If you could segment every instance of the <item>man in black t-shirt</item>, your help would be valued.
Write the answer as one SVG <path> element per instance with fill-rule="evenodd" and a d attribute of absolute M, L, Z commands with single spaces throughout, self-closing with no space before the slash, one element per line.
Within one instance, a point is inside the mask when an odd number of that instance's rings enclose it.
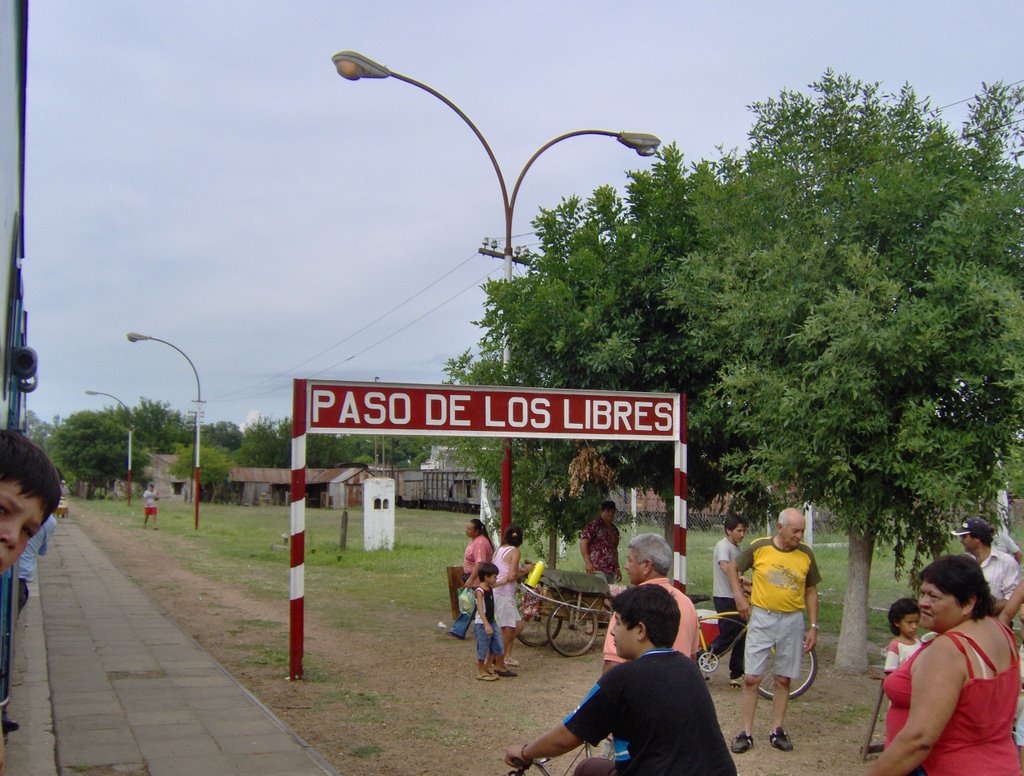
<path fill-rule="evenodd" d="M 628 661 L 604 674 L 580 705 L 563 722 L 530 744 L 508 748 L 505 762 L 518 766 L 537 757 L 562 755 L 587 741 L 595 745 L 611 733 L 615 745 L 616 761 L 593 758 L 582 761 L 575 771 L 575 776 L 688 776 L 735 776 L 736 770 L 723 738 L 710 694 L 697 666 L 689 658 L 671 649 L 679 622 L 679 609 L 671 595 L 659 586 L 645 585 L 626 590 L 612 601 L 617 618 L 614 634 L 618 654 Z"/>

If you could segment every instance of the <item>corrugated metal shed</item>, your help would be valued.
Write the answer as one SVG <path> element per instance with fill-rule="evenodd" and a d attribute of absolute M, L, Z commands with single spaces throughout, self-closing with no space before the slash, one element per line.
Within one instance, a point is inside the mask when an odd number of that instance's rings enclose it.
<path fill-rule="evenodd" d="M 229 475 L 230 480 L 234 482 L 243 482 L 260 483 L 276 485 L 290 485 L 291 479 L 291 470 L 287 469 L 252 467 L 235 467 L 230 470 Z M 346 482 L 366 470 L 365 466 L 354 467 L 321 469 L 308 468 L 306 474 L 306 485 L 342 482 Z"/>
<path fill-rule="evenodd" d="M 291 478 L 290 469 L 247 467 L 235 467 L 229 470 L 229 479 L 233 482 L 243 482 L 260 483 L 281 485 L 290 484 Z"/>

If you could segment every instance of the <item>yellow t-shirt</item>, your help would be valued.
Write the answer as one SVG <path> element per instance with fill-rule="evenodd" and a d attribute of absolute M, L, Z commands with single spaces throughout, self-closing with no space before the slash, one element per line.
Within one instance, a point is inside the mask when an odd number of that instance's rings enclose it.
<path fill-rule="evenodd" d="M 781 550 L 773 543 L 773 537 L 765 537 L 754 540 L 736 559 L 736 567 L 741 574 L 749 569 L 753 569 L 753 585 L 751 599 L 753 605 L 767 610 L 779 612 L 794 612 L 805 608 L 805 588 L 818 586 L 821 579 L 812 550 L 802 543 L 792 550 Z"/>

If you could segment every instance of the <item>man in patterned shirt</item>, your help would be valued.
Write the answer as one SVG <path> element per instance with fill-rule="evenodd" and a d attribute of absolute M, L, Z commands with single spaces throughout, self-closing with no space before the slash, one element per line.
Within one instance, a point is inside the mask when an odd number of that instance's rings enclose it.
<path fill-rule="evenodd" d="M 613 501 L 608 500 L 602 503 L 600 517 L 590 522 L 582 533 L 579 545 L 587 573 L 602 577 L 607 582 L 616 582 L 622 579 L 618 558 L 619 532 L 614 523 L 617 508 Z"/>

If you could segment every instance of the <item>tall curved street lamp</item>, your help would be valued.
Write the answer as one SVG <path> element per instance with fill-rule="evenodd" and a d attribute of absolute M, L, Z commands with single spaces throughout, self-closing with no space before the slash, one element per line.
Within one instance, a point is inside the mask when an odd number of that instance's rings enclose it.
<path fill-rule="evenodd" d="M 514 210 L 520 187 L 526 174 L 538 157 L 554 145 L 570 138 L 588 135 L 600 135 L 614 138 L 643 157 L 653 156 L 660 145 L 660 139 L 653 134 L 593 129 L 576 130 L 557 136 L 540 147 L 529 159 L 520 172 L 509 196 L 504 174 L 486 138 L 470 118 L 446 96 L 429 86 L 408 76 L 393 71 L 385 66 L 354 51 L 343 51 L 334 55 L 332 59 L 339 74 L 345 79 L 354 81 L 366 78 L 394 78 L 421 89 L 443 102 L 467 124 L 484 148 L 496 173 L 502 196 L 505 225 L 504 250 L 502 254 L 482 249 L 481 253 L 493 256 L 502 255 L 504 262 L 504 280 L 511 282 L 513 261 L 512 228 Z M 512 501 L 511 495 L 512 467 L 510 442 L 506 439 L 502 469 L 501 528 L 502 536 L 511 523 Z M 510 360 L 510 347 L 506 338 L 502 363 L 507 367 Z"/>
<path fill-rule="evenodd" d="M 172 343 L 159 338 L 133 332 L 128 332 L 126 336 L 129 342 L 134 343 L 142 341 L 157 341 L 174 349 L 187 361 L 193 372 L 196 380 L 197 392 L 194 428 L 194 502 L 195 506 L 194 515 L 194 524 L 195 530 L 199 529 L 200 477 L 200 418 L 202 401 L 200 380 L 195 365 L 185 352 Z"/>
<path fill-rule="evenodd" d="M 91 390 L 86 390 L 84 394 L 92 396 L 105 396 L 112 399 L 122 406 L 126 411 L 128 415 L 127 458 L 127 503 L 129 507 L 131 506 L 132 494 L 132 446 L 133 424 L 131 410 L 127 404 L 112 394 Z"/>

